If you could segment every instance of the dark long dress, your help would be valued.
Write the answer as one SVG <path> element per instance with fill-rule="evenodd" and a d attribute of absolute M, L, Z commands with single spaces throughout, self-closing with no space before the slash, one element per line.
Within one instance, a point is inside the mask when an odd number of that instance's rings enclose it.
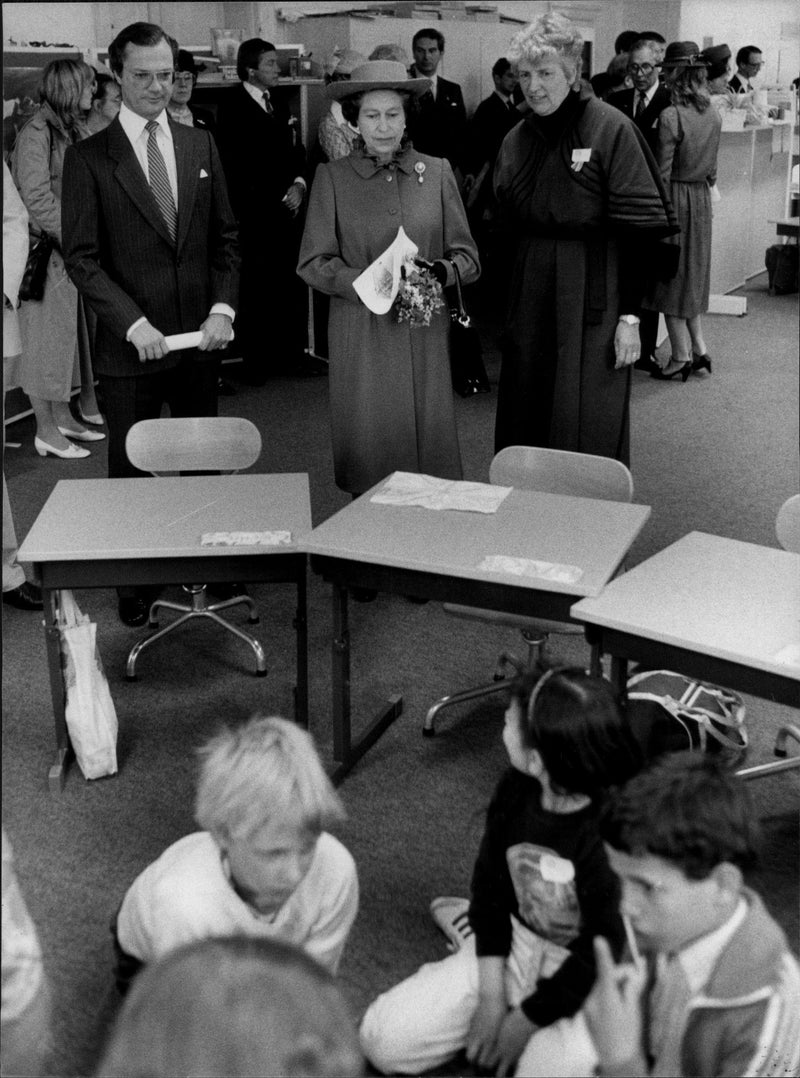
<path fill-rule="evenodd" d="M 530 116 L 505 138 L 495 170 L 495 189 L 502 221 L 515 247 L 499 392 L 495 438 L 495 451 L 512 444 L 537 445 L 628 459 L 630 369 L 615 370 L 614 337 L 619 313 L 638 313 L 647 271 L 654 263 L 656 242 L 678 230 L 669 200 L 650 153 L 634 123 L 616 109 L 584 93 L 570 93 L 554 115 L 547 117 Z"/>

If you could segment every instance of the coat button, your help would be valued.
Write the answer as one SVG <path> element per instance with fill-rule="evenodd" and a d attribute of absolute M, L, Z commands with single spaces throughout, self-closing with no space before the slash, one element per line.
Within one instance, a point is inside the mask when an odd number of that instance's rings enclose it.
<path fill-rule="evenodd" d="M 386 178 L 387 180 L 387 182 L 391 183 L 393 178 L 391 174 L 388 174 Z"/>
<path fill-rule="evenodd" d="M 392 215 L 397 215 L 398 211 L 398 210 L 393 208 L 389 210 L 389 214 Z"/>

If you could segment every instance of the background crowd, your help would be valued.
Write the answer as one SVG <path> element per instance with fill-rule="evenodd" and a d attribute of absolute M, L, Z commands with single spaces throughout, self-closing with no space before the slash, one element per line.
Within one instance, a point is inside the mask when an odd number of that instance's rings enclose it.
<path fill-rule="evenodd" d="M 432 296 L 487 273 L 506 310 L 494 446 L 539 445 L 629 460 L 631 376 L 636 367 L 660 380 L 712 374 L 701 318 L 708 308 L 712 217 L 721 111 L 711 97 L 750 93 L 760 50 L 746 45 L 728 84 L 731 51 L 629 30 L 603 78 L 583 78 L 581 36 L 567 18 L 548 14 L 520 32 L 492 69 L 495 91 L 468 119 L 459 86 L 437 75 L 446 40 L 435 28 L 414 35 L 412 65 L 395 47 L 329 58 L 327 111 L 310 155 L 278 88 L 278 52 L 261 38 L 242 43 L 236 65 L 240 82 L 212 116 L 192 104 L 195 63 L 161 27 L 139 22 L 122 30 L 109 49 L 110 76 L 77 61 L 55 60 L 43 72 L 40 108 L 19 135 L 4 177 L 4 289 L 6 313 L 20 334 L 9 349 L 36 416 L 36 453 L 77 461 L 106 439 L 111 478 L 138 475 L 124 454 L 126 433 L 142 418 L 216 414 L 224 349 L 241 358 L 231 376 L 256 387 L 277 374 L 329 376 L 335 482 L 355 497 L 395 469 L 458 479 L 462 474 L 449 364 L 449 312 L 443 304 L 420 329 L 370 309 L 354 284 L 403 229 L 417 247 L 407 272 L 418 272 Z M 201 830 L 171 846 L 132 883 L 114 920 L 117 984 L 130 989 L 97 1074 L 356 1074 L 368 1063 L 386 1073 L 423 1073 L 463 1051 L 474 1066 L 502 1074 L 791 1073 L 800 1065 L 800 973 L 784 937 L 742 877 L 759 844 L 744 790 L 723 766 L 699 757 L 644 762 L 607 683 L 571 669 L 541 670 L 512 690 L 503 738 L 511 768 L 495 792 L 474 872 L 468 931 L 454 934 L 454 957 L 423 969 L 372 1003 L 358 1033 L 334 980 L 359 904 L 357 864 L 328 830 L 343 814 L 308 736 L 288 721 L 259 717 L 214 739 L 203 750 L 194 816 Z M 3 835 L 3 1073 L 35 1073 L 47 1053 L 48 991 L 35 934 L 13 874 L 11 849 Z M 9 501 L 4 495 L 4 602 L 29 610 L 43 605 L 34 583 L 19 578 Z M 327 299 L 327 364 L 305 352 L 305 283 Z M 17 303 L 28 256 L 24 232 L 50 242 L 42 299 Z M 146 589 L 120 590 L 118 610 L 125 625 L 143 625 L 152 596 Z M 664 367 L 655 360 L 658 313 L 666 318 L 672 355 Z M 200 330 L 197 348 L 170 351 L 169 335 Z"/>

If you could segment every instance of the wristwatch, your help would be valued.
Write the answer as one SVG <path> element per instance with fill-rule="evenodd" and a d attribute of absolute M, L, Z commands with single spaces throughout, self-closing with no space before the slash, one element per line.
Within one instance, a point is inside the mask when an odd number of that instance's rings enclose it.
<path fill-rule="evenodd" d="M 640 317 L 630 314 L 624 314 L 619 316 L 618 321 L 626 324 L 632 326 L 638 326 L 640 323 Z"/>

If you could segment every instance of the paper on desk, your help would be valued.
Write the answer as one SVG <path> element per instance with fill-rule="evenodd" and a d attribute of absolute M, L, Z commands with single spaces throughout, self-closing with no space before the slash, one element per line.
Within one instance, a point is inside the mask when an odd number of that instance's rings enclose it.
<path fill-rule="evenodd" d="M 483 571 L 570 584 L 576 583 L 583 576 L 583 570 L 576 566 L 511 556 L 499 555 L 491 555 L 484 557 L 478 568 Z"/>
<path fill-rule="evenodd" d="M 263 532 L 227 532 L 205 533 L 201 536 L 201 546 L 291 546 L 292 539 L 290 531 L 265 531 Z"/>
<path fill-rule="evenodd" d="M 402 506 L 416 506 L 436 510 L 458 510 L 494 514 L 513 488 L 480 483 L 449 480 L 415 473 L 396 472 L 389 476 L 381 490 L 372 496 L 370 500 L 375 503 Z"/>
<path fill-rule="evenodd" d="M 165 337 L 166 344 L 170 352 L 189 349 L 198 347 L 202 340 L 202 331 L 198 331 L 169 335 Z M 232 333 L 231 340 L 234 339 Z"/>
<path fill-rule="evenodd" d="M 367 308 L 374 313 L 381 315 L 389 311 L 397 295 L 399 287 L 401 266 L 406 262 L 411 262 L 418 252 L 418 247 L 409 238 L 401 225 L 393 242 L 353 283 L 353 287 Z"/>

